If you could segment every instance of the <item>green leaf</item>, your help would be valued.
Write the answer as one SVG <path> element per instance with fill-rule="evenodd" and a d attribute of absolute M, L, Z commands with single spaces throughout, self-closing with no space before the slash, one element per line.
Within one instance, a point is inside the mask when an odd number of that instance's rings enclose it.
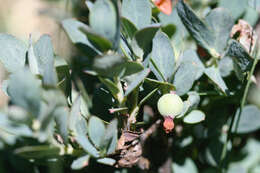
<path fill-rule="evenodd" d="M 260 150 L 260 144 L 259 140 L 253 138 L 249 138 L 246 143 L 240 151 L 238 154 L 237 151 L 233 158 L 239 158 L 236 156 L 244 156 L 237 160 L 236 160 L 229 165 L 228 173 L 235 173 L 240 172 L 242 169 L 243 173 L 251 172 L 249 173 L 258 173 L 260 168 L 258 162 L 259 164 L 260 158 L 258 152 L 255 152 Z"/>
<path fill-rule="evenodd" d="M 24 42 L 21 41 L 10 35 L 6 34 L 0 34 L 0 60 L 8 72 L 14 72 L 24 67 L 26 54 L 27 48 Z"/>
<path fill-rule="evenodd" d="M 122 77 L 127 76 L 134 74 L 135 74 L 144 70 L 144 69 L 143 65 L 137 62 L 127 61 L 123 66 L 122 65 L 123 69 L 125 69 L 124 74 L 123 73 Z"/>
<path fill-rule="evenodd" d="M 175 89 L 174 85 L 171 84 L 167 82 L 163 82 L 148 78 L 146 78 L 145 81 L 146 84 L 150 86 L 150 87 L 154 89 L 157 88 L 161 90 L 161 91 L 165 91 L 165 93 L 169 93 L 170 91 L 175 90 Z"/>
<path fill-rule="evenodd" d="M 78 79 L 77 81 L 76 79 L 77 87 L 78 85 L 80 92 L 81 90 L 81 97 L 82 95 L 81 100 L 85 101 L 82 103 L 80 103 L 82 104 L 80 105 L 85 104 L 86 108 L 92 108 L 93 104 L 92 105 L 92 100 L 91 100 L 89 95 L 82 81 Z M 88 115 L 83 114 L 83 116 L 87 117 Z M 86 113 L 89 111 L 85 110 L 86 111 L 88 111 L 84 113 Z"/>
<path fill-rule="evenodd" d="M 200 45 L 208 50 L 212 49 L 211 48 L 210 44 L 214 42 L 214 37 L 212 32 L 205 23 L 198 18 L 189 6 L 184 3 L 183 0 L 179 0 L 177 6 L 177 10 L 178 14 L 186 28 L 191 34 L 191 35 L 198 43 Z"/>
<path fill-rule="evenodd" d="M 69 112 L 68 112 L 66 107 L 57 107 L 59 108 L 55 109 L 54 114 L 56 125 L 57 131 L 61 136 L 65 144 L 68 144 L 68 120 Z"/>
<path fill-rule="evenodd" d="M 136 32 L 135 33 L 133 42 L 132 40 L 132 45 L 134 53 L 139 57 L 142 58 L 149 54 L 150 53 L 152 49 L 152 45 L 153 39 L 160 26 L 158 25 L 153 25 L 144 28 Z"/>
<path fill-rule="evenodd" d="M 93 64 L 93 68 L 99 75 L 112 78 L 118 76 L 122 76 L 120 77 L 126 76 L 139 72 L 143 70 L 143 66 L 140 64 L 136 62 L 134 62 L 128 61 L 128 59 L 118 54 L 108 54 L 110 55 L 105 55 L 100 57 L 96 57 L 94 60 Z"/>
<path fill-rule="evenodd" d="M 37 136 L 39 141 L 46 141 L 49 137 L 53 135 L 54 127 L 54 119 L 57 120 L 56 118 L 58 118 L 55 116 L 62 116 L 63 120 L 60 121 L 65 121 L 65 124 L 64 124 L 60 126 L 57 125 L 57 131 L 60 132 L 59 130 L 63 130 L 63 132 L 61 132 L 66 134 L 61 134 L 63 139 L 66 144 L 66 140 L 67 136 L 65 138 L 64 135 L 67 135 L 67 119 L 66 114 L 68 117 L 68 113 L 63 112 L 67 110 L 60 110 L 60 108 L 66 108 L 67 106 L 66 98 L 64 94 L 60 90 L 52 88 L 48 88 L 50 89 L 42 90 L 42 95 L 41 110 L 39 115 L 37 118 L 36 122 L 39 122 L 40 127 L 34 126 L 33 125 L 35 132 L 36 130 Z M 61 114 L 63 115 L 58 115 Z"/>
<path fill-rule="evenodd" d="M 145 69 L 142 71 L 138 73 L 134 74 L 130 76 L 129 77 L 133 79 L 129 84 L 128 83 L 127 89 L 125 93 L 125 96 L 129 95 L 133 90 L 141 84 L 148 75 L 150 71 L 150 70 L 146 68 L 147 69 Z"/>
<path fill-rule="evenodd" d="M 119 27 L 117 23 L 117 14 L 116 9 L 112 2 L 109 0 L 96 0 L 94 4 L 90 11 L 89 20 L 90 25 L 93 30 L 94 31 L 98 34 L 106 38 L 111 41 L 114 45 L 117 45 L 118 39 L 118 31 Z"/>
<path fill-rule="evenodd" d="M 197 80 L 203 75 L 205 68 L 203 63 L 200 59 L 200 58 L 197 53 L 196 51 L 190 49 L 185 51 L 184 52 L 181 58 L 181 63 L 189 63 L 196 67 L 197 68 L 196 73 L 196 80 Z"/>
<path fill-rule="evenodd" d="M 111 158 L 100 158 L 102 159 L 98 159 L 97 162 L 103 164 L 113 166 L 116 162 L 117 161 Z"/>
<path fill-rule="evenodd" d="M 152 11 L 150 3 L 148 0 L 123 0 L 122 7 L 122 16 L 128 19 L 139 29 L 143 28 L 147 26 L 151 23 Z"/>
<path fill-rule="evenodd" d="M 131 21 L 124 17 L 121 17 L 122 27 L 123 30 L 127 35 L 129 37 L 132 39 L 134 36 L 135 32 L 137 32 L 137 28 L 136 27 Z"/>
<path fill-rule="evenodd" d="M 211 166 L 218 167 L 220 165 L 221 159 L 221 152 L 223 148 L 224 145 L 223 144 L 219 138 L 215 136 L 216 137 L 213 137 L 211 141 L 209 143 L 206 149 L 205 154 L 206 160 Z M 229 141 L 227 144 L 227 148 L 229 151 L 230 145 L 231 144 Z"/>
<path fill-rule="evenodd" d="M 186 38 L 190 35 L 189 34 L 187 30 L 183 24 L 179 16 L 178 15 L 176 8 L 174 5 L 172 13 L 169 15 L 163 14 L 165 13 L 160 13 L 158 16 L 163 26 L 164 27 L 168 25 L 174 25 L 175 27 L 175 32 L 173 36 L 171 37 L 170 37 L 172 41 L 175 44 L 173 44 L 175 55 L 175 57 L 177 57 L 183 52 L 184 48 L 188 47 L 189 46 L 185 44 L 184 39 L 188 39 Z M 163 27 L 162 30 L 164 31 Z"/>
<path fill-rule="evenodd" d="M 119 90 L 116 84 L 111 81 L 110 79 L 106 78 L 99 77 L 99 79 L 105 86 L 106 84 L 106 86 L 109 90 L 115 99 L 116 97 L 117 99 L 117 95 L 119 92 Z"/>
<path fill-rule="evenodd" d="M 42 91 L 42 95 L 44 102 L 45 103 L 49 105 L 53 106 L 53 105 L 58 107 L 61 106 L 67 106 L 67 101 L 65 96 L 61 90 L 53 88 L 48 88 L 50 89 L 46 89 Z"/>
<path fill-rule="evenodd" d="M 255 26 L 259 18 L 259 14 L 258 13 L 255 9 L 249 8 L 247 8 L 244 17 L 243 15 L 243 20 L 247 21 L 251 26 Z M 259 7 L 260 7 L 260 5 L 259 5 L 258 9 L 260 9 Z"/>
<path fill-rule="evenodd" d="M 73 161 L 71 165 L 71 169 L 75 170 L 79 170 L 87 166 L 89 163 L 90 156 L 88 155 L 84 155 L 86 156 L 82 156 Z"/>
<path fill-rule="evenodd" d="M 198 123 L 205 120 L 205 115 L 202 111 L 198 110 L 193 110 L 193 111 L 189 113 L 189 114 L 184 117 L 183 121 L 188 124 L 193 124 Z"/>
<path fill-rule="evenodd" d="M 71 83 L 71 76 L 69 66 L 67 64 L 61 65 L 57 65 L 55 64 L 58 80 L 58 88 L 62 90 L 64 94 L 68 97 L 70 97 L 71 93 L 72 84 Z"/>
<path fill-rule="evenodd" d="M 166 34 L 165 34 L 160 31 L 158 31 L 155 36 L 153 40 L 153 45 L 151 57 L 154 63 L 153 62 L 151 66 L 151 71 L 155 74 L 158 79 L 162 81 L 170 81 L 174 73 L 175 69 L 175 60 L 173 48 L 169 39 Z"/>
<path fill-rule="evenodd" d="M 54 66 L 54 55 L 53 48 L 50 36 L 46 35 L 44 35 L 40 37 L 40 38 L 36 43 L 34 46 L 34 50 L 35 56 L 37 59 L 37 63 L 39 68 L 39 72 L 43 77 L 43 84 L 48 85 L 53 85 L 53 86 L 57 84 L 57 75 Z"/>
<path fill-rule="evenodd" d="M 184 101 L 184 107 L 182 113 L 179 115 L 175 117 L 177 118 L 181 118 L 187 113 L 193 109 L 197 107 L 200 101 L 200 97 L 198 93 L 193 91 L 192 92 L 188 92 L 188 97 L 186 101 Z"/>
<path fill-rule="evenodd" d="M 173 171 L 177 173 L 188 173 L 186 172 L 194 173 L 198 173 L 198 170 L 195 163 L 191 160 L 193 159 L 187 158 L 186 158 L 183 164 L 179 164 L 175 163 L 172 164 Z"/>
<path fill-rule="evenodd" d="M 15 73 L 11 75 L 9 80 L 8 82 L 8 86 L 7 91 L 13 103 L 19 106 L 20 106 L 31 113 L 32 113 L 32 115 L 36 117 L 38 116 L 40 111 L 41 89 L 40 89 L 38 80 L 32 75 L 28 69 L 20 69 Z"/>
<path fill-rule="evenodd" d="M 16 138 L 21 137 L 33 137 L 33 133 L 31 129 L 27 125 L 20 121 L 20 124 L 19 122 L 15 122 L 11 120 L 9 120 L 10 116 L 9 114 L 7 117 L 7 115 L 0 113 L 0 131 L 4 132 L 7 134 L 2 136 L 0 133 L 1 139 L 2 137 L 4 141 L 5 139 L 8 144 L 12 144 L 14 143 Z M 12 116 L 15 118 L 17 118 L 17 112 L 15 112 L 16 114 Z M 8 143 L 9 139 L 14 140 L 13 142 L 9 142 Z M 27 114 L 26 115 L 25 113 L 24 118 L 27 118 Z M 13 136 L 9 138 L 8 135 Z M 12 138 L 14 139 L 11 139 Z"/>
<path fill-rule="evenodd" d="M 196 52 L 192 50 L 188 50 L 183 53 L 183 54 L 180 61 L 181 61 L 181 63 L 176 73 L 175 74 L 173 83 L 176 88 L 176 91 L 178 95 L 182 95 L 188 92 L 192 87 L 194 82 L 199 78 L 200 78 L 204 71 L 204 66 L 200 60 Z"/>
<path fill-rule="evenodd" d="M 226 77 L 229 76 L 234 69 L 234 66 L 232 58 L 228 56 L 224 56 L 226 57 L 221 58 L 219 62 L 219 70 L 222 77 Z"/>
<path fill-rule="evenodd" d="M 221 91 L 227 95 L 229 94 L 228 88 L 227 87 L 224 81 L 221 76 L 218 68 L 211 66 L 213 67 L 206 68 L 204 72 L 209 78 Z"/>
<path fill-rule="evenodd" d="M 105 55 L 100 57 L 96 57 L 94 60 L 93 64 L 93 68 L 98 74 L 102 76 L 111 77 L 111 78 L 117 76 L 121 73 L 122 73 L 122 68 L 117 68 L 119 67 L 127 61 L 127 59 L 118 54 L 113 54 L 109 55 Z"/>
<path fill-rule="evenodd" d="M 102 141 L 104 137 L 106 129 L 105 130 L 105 126 L 102 120 L 94 116 L 91 116 L 88 123 L 88 134 L 91 140 L 94 144 L 96 147 L 100 148 L 102 144 Z"/>
<path fill-rule="evenodd" d="M 86 121 L 80 113 L 80 97 L 78 97 L 74 102 L 74 104 L 73 104 L 69 118 L 69 129 L 74 133 L 75 137 L 76 140 L 83 149 L 89 154 L 94 157 L 99 157 L 99 153 L 97 149 L 92 145 L 87 136 L 87 123 Z"/>
<path fill-rule="evenodd" d="M 164 26 L 161 28 L 164 33 L 167 34 L 167 35 L 170 39 L 174 34 L 176 31 L 176 26 L 172 24 L 167 24 L 169 25 Z"/>
<path fill-rule="evenodd" d="M 197 68 L 191 64 L 189 63 L 184 63 L 180 65 L 176 73 L 174 78 L 174 82 L 173 83 L 176 88 L 176 93 L 179 95 L 183 95 L 189 91 L 192 87 L 194 82 L 196 79 L 197 72 Z"/>
<path fill-rule="evenodd" d="M 184 3 L 183 0 L 182 0 L 178 2 L 177 7 L 177 11 L 183 23 L 191 34 L 192 37 L 197 41 L 199 45 L 205 48 L 212 56 L 216 57 L 220 57 L 224 51 L 227 45 L 227 41 L 229 38 L 229 34 L 234 22 L 232 18 L 226 10 L 220 8 L 212 10 L 208 16 L 207 15 L 206 20 L 205 22 L 199 19 L 189 6 Z"/>
<path fill-rule="evenodd" d="M 98 54 L 98 50 L 90 43 L 87 37 L 80 29 L 81 28 L 85 28 L 88 26 L 74 19 L 67 19 L 62 21 L 62 25 L 65 31 L 68 35 L 72 42 L 89 57 L 94 57 Z"/>
<path fill-rule="evenodd" d="M 107 154 L 111 154 L 115 152 L 117 146 L 118 134 L 118 123 L 117 119 L 115 119 L 110 122 L 110 123 L 107 127 L 105 132 L 104 137 L 101 144 L 103 145 L 100 147 L 105 149 Z"/>
<path fill-rule="evenodd" d="M 54 111 L 56 107 L 56 105 L 47 105 L 46 103 L 42 102 L 41 109 L 41 111 L 38 117 L 37 116 L 37 120 L 34 121 L 32 127 L 34 130 L 38 139 L 40 142 L 44 142 L 50 137 L 53 135 L 54 128 L 53 123 L 54 115 Z"/>
<path fill-rule="evenodd" d="M 56 116 L 62 116 L 58 118 L 64 118 L 58 122 L 62 123 L 66 123 L 57 125 L 57 130 L 58 132 L 62 132 L 61 135 L 65 143 L 66 143 L 67 133 L 67 117 L 63 117 L 68 116 L 68 112 L 65 111 L 67 110 L 60 110 L 61 108 L 65 109 L 67 106 L 66 98 L 64 94 L 60 90 L 56 89 L 50 89 L 50 88 L 47 90 L 43 90 L 42 95 L 44 101 L 42 102 L 41 107 L 41 111 L 39 116 L 36 120 L 40 123 L 40 127 L 38 130 L 37 125 L 35 129 L 38 134 L 38 137 L 39 141 L 45 141 L 50 137 L 53 135 L 54 129 L 54 120 L 58 120 Z"/>
<path fill-rule="evenodd" d="M 248 3 L 249 7 L 253 8 L 254 9 L 259 10 L 260 8 L 260 1 L 256 0 L 248 0 Z"/>
<path fill-rule="evenodd" d="M 28 117 L 28 112 L 22 108 L 21 107 L 13 105 L 8 107 L 8 113 L 7 115 L 9 120 L 15 123 L 29 124 L 30 117 Z M 3 117 L 5 117 L 4 114 Z M 1 117 L 1 113 L 0 115 Z"/>
<path fill-rule="evenodd" d="M 36 159 L 49 158 L 53 157 L 55 158 L 59 156 L 60 148 L 52 146 L 46 145 L 40 145 L 38 146 L 27 146 L 19 148 L 14 151 L 14 153 L 19 155 L 28 159 Z"/>
<path fill-rule="evenodd" d="M 40 74 L 38 64 L 37 59 L 35 55 L 32 42 L 31 37 L 30 35 L 29 42 L 28 57 L 28 62 L 30 70 L 33 73 L 31 74 L 38 75 Z"/>
<path fill-rule="evenodd" d="M 78 96 L 74 101 L 72 106 L 71 109 L 68 121 L 69 124 L 68 125 L 69 130 L 73 132 L 75 136 L 76 135 L 86 135 L 87 133 L 87 128 L 86 120 L 81 116 L 80 111 L 80 97 Z M 80 122 L 81 126 L 78 126 L 78 124 L 76 124 Z"/>
<path fill-rule="evenodd" d="M 155 94 L 158 90 L 158 88 L 156 88 L 149 93 L 139 102 L 138 106 L 140 107 L 141 106 Z"/>
<path fill-rule="evenodd" d="M 212 31 L 214 35 L 214 41 L 215 42 L 211 43 L 211 47 L 215 49 L 219 54 L 223 53 L 225 49 L 227 46 L 227 42 L 230 36 L 230 32 L 234 24 L 234 20 L 233 19 L 230 15 L 228 11 L 225 9 L 219 8 L 215 8 L 217 9 L 212 10 L 206 18 L 206 22 L 209 27 Z"/>
<path fill-rule="evenodd" d="M 229 11 L 234 19 L 237 19 L 242 16 L 247 6 L 247 1 L 249 0 L 220 0 L 219 2 L 219 6 L 224 8 L 228 10 L 229 10 Z"/>
<path fill-rule="evenodd" d="M 189 104 L 190 108 L 194 108 L 198 106 L 200 101 L 200 97 L 198 93 L 194 91 L 190 92 L 188 92 L 188 99 L 187 100 Z"/>
<path fill-rule="evenodd" d="M 260 128 L 260 110 L 254 105 L 248 105 L 244 107 L 241 114 L 239 124 L 238 122 L 237 132 L 238 134 L 249 133 L 255 131 Z M 235 132 L 235 127 L 236 125 L 238 120 L 238 116 L 239 110 L 237 110 L 236 115 L 235 121 L 234 122 L 235 126 L 234 125 L 232 131 Z"/>
<path fill-rule="evenodd" d="M 107 50 L 112 49 L 112 44 L 109 40 L 102 36 L 95 33 L 87 27 L 81 27 L 80 29 L 87 37 L 90 43 L 96 48 L 102 52 L 109 51 Z"/>
<path fill-rule="evenodd" d="M 87 153 L 96 158 L 100 156 L 98 151 L 91 143 L 87 137 L 88 136 L 76 136 L 75 138 L 76 140 L 79 144 Z"/>
<path fill-rule="evenodd" d="M 240 43 L 235 40 L 231 40 L 231 41 L 228 48 L 226 55 L 232 57 L 235 64 L 239 67 L 241 68 L 239 69 L 243 72 L 249 71 L 251 69 L 253 62 L 253 58 L 250 57 L 250 56 Z"/>
<path fill-rule="evenodd" d="M 87 118 L 91 115 L 89 109 L 90 105 L 88 103 L 83 97 L 83 96 L 80 98 L 81 100 L 80 110 L 83 117 Z"/>

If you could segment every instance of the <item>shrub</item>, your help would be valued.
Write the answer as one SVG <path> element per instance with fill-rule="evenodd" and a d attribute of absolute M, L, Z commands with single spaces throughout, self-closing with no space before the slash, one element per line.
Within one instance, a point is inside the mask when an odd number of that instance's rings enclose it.
<path fill-rule="evenodd" d="M 67 61 L 54 53 L 50 35 L 42 35 L 37 42 L 27 44 L 8 34 L 0 34 L 0 60 L 9 73 L 8 77 L 2 84 L 2 89 L 10 97 L 9 105 L 1 111 L 0 124 L 1 152 L 5 157 L 0 160 L 0 164 L 5 165 L 1 170 L 10 172 L 52 172 L 71 172 L 75 170 L 95 172 L 103 171 L 116 172 L 141 172 L 145 170 L 151 172 L 219 172 L 242 170 L 246 172 L 258 172 L 260 159 L 256 151 L 259 151 L 260 143 L 256 138 L 260 134 L 256 132 L 260 127 L 260 110 L 256 105 L 248 103 L 246 99 L 258 59 L 258 48 L 256 34 L 250 25 L 255 25 L 259 15 L 253 8 L 259 8 L 258 1 L 242 1 L 230 0 L 185 2 L 181 0 L 173 3 L 169 0 L 154 1 L 144 0 L 97 0 L 93 2 L 87 1 L 89 12 L 87 24 L 75 19 L 64 19 L 61 24 L 70 39 L 78 50 L 74 57 Z M 174 96 L 173 101 L 169 101 L 167 107 L 174 111 L 173 115 L 165 115 L 165 100 L 158 103 L 159 97 Z M 202 10 L 196 13 L 191 8 Z M 163 116 L 167 117 L 163 124 Z M 169 6 L 173 5 L 173 11 Z"/>

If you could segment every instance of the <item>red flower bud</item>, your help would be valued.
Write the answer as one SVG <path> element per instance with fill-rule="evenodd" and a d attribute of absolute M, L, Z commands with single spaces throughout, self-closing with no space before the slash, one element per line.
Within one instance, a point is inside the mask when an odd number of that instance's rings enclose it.
<path fill-rule="evenodd" d="M 166 116 L 164 119 L 164 124 L 163 122 L 164 129 L 166 133 L 170 133 L 173 129 L 174 128 L 174 124 L 173 120 L 170 116 Z"/>
<path fill-rule="evenodd" d="M 160 11 L 168 15 L 170 15 L 172 11 L 172 1 L 170 0 L 153 0 L 154 3 Z"/>

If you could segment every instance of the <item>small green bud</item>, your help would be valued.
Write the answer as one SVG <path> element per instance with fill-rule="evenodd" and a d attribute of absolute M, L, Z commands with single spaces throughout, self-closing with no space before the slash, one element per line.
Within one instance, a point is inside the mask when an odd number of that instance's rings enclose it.
<path fill-rule="evenodd" d="M 169 116 L 173 118 L 177 115 L 178 115 L 182 112 L 183 108 L 183 102 L 181 98 L 177 95 L 172 93 L 170 94 L 166 94 L 159 98 L 157 105 L 159 111 L 161 115 L 165 116 Z"/>

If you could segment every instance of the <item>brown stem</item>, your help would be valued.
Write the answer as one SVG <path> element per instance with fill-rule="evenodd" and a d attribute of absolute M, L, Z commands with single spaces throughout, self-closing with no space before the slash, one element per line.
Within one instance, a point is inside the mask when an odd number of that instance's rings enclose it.
<path fill-rule="evenodd" d="M 163 121 L 160 119 L 158 120 L 148 129 L 140 136 L 141 141 L 142 145 L 146 139 L 152 134 L 154 133 L 161 123 Z"/>

